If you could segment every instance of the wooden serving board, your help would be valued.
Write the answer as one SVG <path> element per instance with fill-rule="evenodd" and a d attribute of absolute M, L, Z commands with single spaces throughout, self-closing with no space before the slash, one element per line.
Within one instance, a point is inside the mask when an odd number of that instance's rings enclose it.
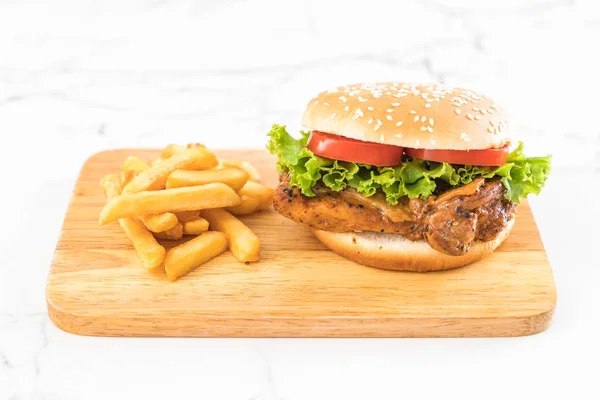
<path fill-rule="evenodd" d="M 470 266 L 448 271 L 422 274 L 387 271 L 362 266 L 349 261 L 328 250 L 307 230 L 271 210 L 242 218 L 262 240 L 261 261 L 248 265 L 239 263 L 228 251 L 174 283 L 167 282 L 164 271 L 149 272 L 141 266 L 133 249 L 117 223 L 99 227 L 97 215 L 106 202 L 98 180 L 104 175 L 118 170 L 126 156 L 135 155 L 148 159 L 158 154 L 156 150 L 125 149 L 100 153 L 91 157 L 82 168 L 64 223 L 47 282 L 47 301 L 50 318 L 63 330 L 81 335 L 119 336 L 266 337 L 478 337 L 530 335 L 546 330 L 552 320 L 556 301 L 554 278 L 527 201 L 519 206 L 517 221 L 510 237 L 492 255 Z M 262 150 L 216 152 L 222 157 L 246 159 L 257 166 L 266 184 L 275 186 L 277 181 L 274 158 Z"/>

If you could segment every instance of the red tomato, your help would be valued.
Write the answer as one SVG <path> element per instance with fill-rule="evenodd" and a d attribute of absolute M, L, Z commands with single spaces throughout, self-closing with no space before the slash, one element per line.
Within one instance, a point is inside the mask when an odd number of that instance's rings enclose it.
<path fill-rule="evenodd" d="M 482 150 L 435 150 L 425 149 L 405 148 L 405 153 L 412 157 L 432 161 L 453 163 L 454 164 L 463 164 L 483 166 L 500 166 L 506 163 L 508 152 L 508 145 L 501 148 L 493 148 Z"/>
<path fill-rule="evenodd" d="M 362 141 L 316 131 L 312 131 L 307 144 L 308 149 L 317 155 L 326 158 L 343 161 L 367 164 L 377 166 L 395 166 L 401 164 L 403 153 L 403 148 L 398 146 Z"/>

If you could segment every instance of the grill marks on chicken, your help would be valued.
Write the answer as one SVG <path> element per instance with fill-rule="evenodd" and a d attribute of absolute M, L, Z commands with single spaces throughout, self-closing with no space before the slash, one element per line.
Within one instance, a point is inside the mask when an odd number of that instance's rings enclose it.
<path fill-rule="evenodd" d="M 426 240 L 432 248 L 449 255 L 465 255 L 475 240 L 489 241 L 494 239 L 513 217 L 517 205 L 504 198 L 505 189 L 501 182 L 497 180 L 486 182 L 482 178 L 464 186 L 444 192 L 439 197 L 431 196 L 426 200 L 402 198 L 400 202 L 394 206 L 385 201 L 385 196 L 378 193 L 371 197 L 364 197 L 351 188 L 336 192 L 320 184 L 313 188 L 316 197 L 304 197 L 298 189 L 290 186 L 288 174 L 282 174 L 274 199 L 274 208 L 283 215 L 297 222 L 316 229 L 337 232 L 368 231 L 389 233 L 402 235 L 411 240 Z"/>

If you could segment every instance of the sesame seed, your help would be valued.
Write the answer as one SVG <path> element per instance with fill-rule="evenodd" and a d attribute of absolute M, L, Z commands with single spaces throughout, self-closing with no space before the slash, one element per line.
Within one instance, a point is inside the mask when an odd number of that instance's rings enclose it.
<path fill-rule="evenodd" d="M 380 141 L 383 142 L 385 141 L 385 137 L 383 133 L 380 135 Z"/>
<path fill-rule="evenodd" d="M 423 126 L 421 126 L 420 129 L 420 131 L 426 131 L 427 129 L 427 127 Z"/>
<path fill-rule="evenodd" d="M 329 117 L 332 119 L 334 119 L 335 118 L 337 114 L 335 113 L 334 113 Z"/>
<path fill-rule="evenodd" d="M 469 137 L 465 137 L 464 141 L 465 140 L 467 142 L 469 142 L 471 139 Z"/>
<path fill-rule="evenodd" d="M 460 135 L 460 139 L 465 140 L 465 139 L 467 136 L 466 132 L 462 132 Z"/>
<path fill-rule="evenodd" d="M 392 121 L 393 119 L 391 115 L 387 115 L 386 118 L 387 120 Z"/>
<path fill-rule="evenodd" d="M 374 131 L 377 131 L 380 127 L 381 126 L 376 124 L 374 128 Z"/>
<path fill-rule="evenodd" d="M 344 108 L 345 111 L 349 111 L 349 107 L 350 108 L 347 104 Z"/>
<path fill-rule="evenodd" d="M 489 123 L 493 128 L 494 126 L 494 122 L 493 121 L 489 121 Z"/>
<path fill-rule="evenodd" d="M 325 118 L 324 122 L 327 123 L 329 121 L 329 117 Z"/>
<path fill-rule="evenodd" d="M 416 140 L 416 146 L 420 146 L 420 140 Z"/>
<path fill-rule="evenodd" d="M 364 114 L 360 108 L 357 108 L 356 111 L 355 111 L 358 116 L 363 117 L 364 117 Z"/>
<path fill-rule="evenodd" d="M 467 118 L 471 120 L 475 119 L 474 118 L 473 115 L 469 113 L 468 115 L 467 113 Z"/>
<path fill-rule="evenodd" d="M 487 110 L 485 109 L 480 109 L 480 113 L 485 115 L 487 112 Z"/>
<path fill-rule="evenodd" d="M 368 120 L 368 124 L 371 124 L 373 122 L 373 118 L 371 118 Z"/>
<path fill-rule="evenodd" d="M 415 122 L 419 121 L 419 116 L 417 115 L 415 116 L 413 121 Z"/>
<path fill-rule="evenodd" d="M 461 110 L 458 108 L 456 108 L 455 111 L 456 114 L 459 115 L 461 114 Z"/>
<path fill-rule="evenodd" d="M 396 123 L 397 128 L 398 127 L 402 125 L 403 123 L 403 121 L 400 121 Z"/>
<path fill-rule="evenodd" d="M 396 102 L 394 103 L 392 103 L 393 108 L 394 107 L 396 107 L 400 106 L 400 103 Z"/>
<path fill-rule="evenodd" d="M 497 110 L 497 106 L 495 104 L 491 104 L 490 107 L 492 109 L 493 109 Z"/>
<path fill-rule="evenodd" d="M 421 118 L 421 122 L 425 122 L 427 118 L 425 117 L 427 116 L 422 116 Z"/>
<path fill-rule="evenodd" d="M 317 105 L 318 104 L 318 100 L 317 99 L 314 103 L 314 105 Z"/>
<path fill-rule="evenodd" d="M 409 112 L 411 113 L 409 114 L 416 114 L 417 112 L 416 111 L 411 109 Z"/>
<path fill-rule="evenodd" d="M 494 128 L 490 127 L 487 128 L 488 132 L 493 133 L 494 133 Z"/>
<path fill-rule="evenodd" d="M 374 109 L 372 106 L 368 106 L 367 109 L 371 111 L 375 110 Z"/>
<path fill-rule="evenodd" d="M 359 102 L 363 102 L 367 101 L 367 99 L 361 96 L 358 96 L 358 98 Z"/>
<path fill-rule="evenodd" d="M 427 130 L 431 133 L 433 133 L 433 128 L 431 127 L 427 127 Z"/>
<path fill-rule="evenodd" d="M 403 136 L 403 134 L 401 133 L 394 135 L 398 138 L 402 138 Z"/>
<path fill-rule="evenodd" d="M 339 98 L 342 102 L 346 103 L 344 102 L 347 102 L 347 98 L 344 96 L 340 96 Z"/>
<path fill-rule="evenodd" d="M 359 118 L 359 115 L 355 113 L 353 117 L 352 116 L 352 120 L 355 120 Z"/>
<path fill-rule="evenodd" d="M 324 101 L 324 105 L 329 106 L 329 103 L 325 102 Z"/>
<path fill-rule="evenodd" d="M 386 112 L 390 113 L 394 111 L 393 109 L 387 109 Z"/>
<path fill-rule="evenodd" d="M 429 123 L 432 127 L 434 124 L 434 119 L 432 118 L 429 119 Z"/>
<path fill-rule="evenodd" d="M 480 120 L 482 117 L 479 115 L 475 116 L 476 121 L 477 120 Z"/>
<path fill-rule="evenodd" d="M 430 108 L 431 106 L 431 104 L 430 103 L 426 103 L 425 106 L 425 108 Z"/>
<path fill-rule="evenodd" d="M 477 107 L 473 107 L 472 110 L 475 111 L 479 111 L 479 108 Z"/>

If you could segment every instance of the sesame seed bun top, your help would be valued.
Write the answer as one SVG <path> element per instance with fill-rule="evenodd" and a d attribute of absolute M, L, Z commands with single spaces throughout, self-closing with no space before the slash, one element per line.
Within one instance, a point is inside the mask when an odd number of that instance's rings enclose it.
<path fill-rule="evenodd" d="M 302 118 L 302 124 L 309 129 L 360 140 L 413 148 L 468 150 L 494 148 L 502 147 L 512 141 L 505 111 L 488 97 L 467 89 L 447 87 L 436 84 L 417 84 L 397 82 L 381 82 L 347 85 L 331 89 L 320 93 L 309 102 Z"/>

